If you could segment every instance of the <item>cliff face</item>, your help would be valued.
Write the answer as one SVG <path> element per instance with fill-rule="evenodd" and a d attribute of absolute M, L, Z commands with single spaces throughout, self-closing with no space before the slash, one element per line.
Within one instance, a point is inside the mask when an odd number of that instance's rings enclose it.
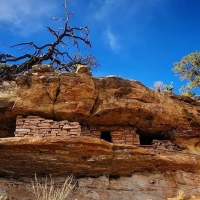
<path fill-rule="evenodd" d="M 190 197 L 199 193 L 200 187 L 200 176 L 196 174 L 190 172 L 186 172 L 179 170 L 181 171 L 169 171 L 160 173 L 150 172 L 138 172 L 131 176 L 127 177 L 113 177 L 103 176 L 94 178 L 94 177 L 79 178 L 76 180 L 78 185 L 74 193 L 76 194 L 70 199 L 79 200 L 143 200 L 165 200 L 171 197 L 175 197 L 177 193 L 177 190 L 185 191 L 186 199 L 190 199 Z M 15 179 L 6 179 L 0 178 L 0 195 L 8 195 L 9 199 L 18 200 L 35 200 L 32 191 L 32 187 L 30 183 L 33 179 L 25 177 L 17 180 Z M 62 183 L 65 179 L 65 177 L 54 177 L 55 183 Z M 199 200 L 199 198 L 191 198 L 191 200 Z M 174 200 L 175 198 L 171 199 Z"/>
<path fill-rule="evenodd" d="M 150 172 L 152 171 L 157 172 L 161 172 L 179 170 L 192 171 L 198 174 L 200 163 L 200 155 L 187 153 L 186 151 L 172 151 L 155 149 L 131 145 L 115 145 L 102 140 L 86 137 L 68 137 L 64 138 L 16 138 L 0 139 L 0 146 L 1 144 L 0 160 L 4 160 L 0 164 L 0 175 L 3 176 L 30 176 L 37 172 L 38 174 L 42 174 L 46 173 L 61 176 L 72 173 L 79 177 L 80 176 L 86 176 L 90 175 L 93 176 L 110 175 L 114 176 L 129 175 L 134 173 L 143 171 Z"/>
<path fill-rule="evenodd" d="M 137 128 L 139 134 L 147 136 L 156 135 L 162 135 L 162 138 L 179 140 L 179 135 L 184 140 L 188 140 L 187 134 L 193 132 L 192 144 L 199 135 L 198 129 L 200 121 L 200 105 L 196 101 L 186 97 L 182 97 L 169 93 L 160 93 L 152 90 L 146 87 L 137 81 L 126 80 L 119 77 L 93 78 L 89 72 L 80 70 L 76 73 L 58 73 L 50 66 L 34 66 L 32 70 L 23 75 L 19 75 L 16 82 L 6 83 L 0 86 L 0 137 L 14 136 L 15 122 L 17 115 L 38 115 L 47 118 L 57 120 L 62 120 L 77 121 L 84 125 L 114 125 L 133 126 Z M 181 130 L 185 129 L 184 136 Z"/>
<path fill-rule="evenodd" d="M 184 191 L 187 197 L 196 196 L 200 196 L 200 174 L 199 170 L 200 162 L 200 155 L 185 151 L 161 151 L 157 149 L 138 147 L 131 145 L 115 145 L 102 140 L 84 137 L 80 138 L 72 137 L 67 138 L 6 138 L 0 140 L 0 175 L 5 178 L 0 178 L 0 195 L 7 196 L 11 199 L 16 200 L 31 200 L 35 199 L 31 188 L 31 182 L 36 171 L 38 177 L 48 174 L 52 175 L 56 182 L 62 183 L 68 174 L 73 174 L 76 179 L 77 185 L 72 199 L 101 200 L 116 200 L 120 199 L 129 200 L 145 200 L 149 199 L 156 200 L 165 200 L 169 197 L 175 197 L 178 190 Z"/>
<path fill-rule="evenodd" d="M 5 83 L 0 86 L 0 159 L 0 175 L 6 177 L 32 177 L 36 171 L 38 175 L 51 174 L 58 177 L 73 173 L 78 179 L 77 198 L 90 200 L 97 199 L 108 199 L 117 200 L 119 196 L 124 199 L 145 199 L 150 198 L 160 200 L 174 196 L 177 190 L 188 188 L 188 195 L 199 194 L 200 182 L 199 176 L 200 156 L 200 144 L 199 140 L 200 134 L 200 104 L 196 101 L 187 97 L 181 97 L 171 93 L 161 93 L 151 90 L 137 81 L 123 79 L 119 77 L 93 78 L 84 67 L 79 69 L 77 73 L 57 72 L 50 66 L 34 66 L 32 70 L 18 76 L 15 82 Z M 102 140 L 88 137 L 42 138 L 5 138 L 14 136 L 16 115 L 28 116 L 33 115 L 55 120 L 66 120 L 79 123 L 83 126 L 117 127 L 133 127 L 140 139 L 141 144 L 155 139 L 160 140 L 169 139 L 177 148 L 172 150 L 157 147 L 159 143 L 155 146 L 129 145 L 112 144 Z M 7 195 L 9 191 L 4 180 L 0 180 L 0 185 L 4 186 Z M 98 184 L 106 186 L 99 189 Z M 191 175 L 195 180 L 188 180 Z M 161 191 L 160 186 L 167 188 Z M 79 178 L 83 176 L 91 178 Z M 0 188 L 0 197 L 2 192 Z"/>

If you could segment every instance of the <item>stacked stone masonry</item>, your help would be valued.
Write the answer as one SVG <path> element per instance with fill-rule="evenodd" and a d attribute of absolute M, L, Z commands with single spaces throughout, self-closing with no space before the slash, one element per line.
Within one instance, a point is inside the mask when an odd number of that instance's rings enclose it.
<path fill-rule="evenodd" d="M 176 150 L 177 151 L 181 151 L 181 150 L 177 145 L 173 143 L 169 140 L 154 140 L 153 139 L 152 144 L 156 149 L 161 150 L 167 150 L 172 151 Z"/>
<path fill-rule="evenodd" d="M 80 136 L 81 132 L 81 127 L 78 122 L 69 122 L 66 120 L 58 122 L 57 121 L 49 120 L 36 116 L 29 116 L 26 118 L 21 117 L 23 116 L 18 116 L 16 122 L 16 127 L 15 136 L 18 137 L 51 137 L 76 136 Z"/>
<path fill-rule="evenodd" d="M 16 120 L 16 126 L 15 137 L 56 137 L 73 136 L 94 137 L 92 138 L 105 139 L 101 137 L 103 132 L 110 135 L 112 144 L 113 143 L 118 144 L 139 145 L 140 143 L 139 136 L 140 135 L 136 134 L 136 129 L 132 127 L 112 126 L 82 126 L 77 122 L 68 122 L 67 120 L 61 121 L 55 121 L 47 119 L 42 118 L 37 116 L 28 116 L 25 118 L 21 117 L 23 116 L 18 116 Z"/>
<path fill-rule="evenodd" d="M 82 126 L 81 129 L 81 135 L 95 138 L 101 138 L 101 136 L 102 132 L 106 132 L 109 134 L 110 131 L 111 138 L 111 142 L 115 144 L 122 144 L 135 145 L 139 145 L 140 143 L 139 135 L 137 134 L 136 133 L 136 128 L 124 126 L 125 127 L 121 126 Z"/>

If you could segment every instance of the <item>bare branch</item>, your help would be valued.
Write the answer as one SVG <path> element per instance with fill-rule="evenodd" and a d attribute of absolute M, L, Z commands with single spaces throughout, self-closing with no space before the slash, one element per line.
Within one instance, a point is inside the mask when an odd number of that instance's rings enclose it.
<path fill-rule="evenodd" d="M 65 3 L 63 5 L 64 11 L 66 15 L 66 19 L 62 18 L 58 18 L 51 16 L 50 19 L 57 21 L 63 21 L 63 28 L 59 28 L 59 31 L 54 29 L 50 27 L 47 27 L 47 31 L 51 34 L 55 36 L 55 40 L 51 43 L 48 43 L 41 46 L 36 45 L 34 42 L 24 42 L 8 46 L 4 44 L 3 45 L 10 48 L 19 48 L 18 50 L 27 52 L 28 51 L 33 50 L 33 53 L 27 53 L 17 57 L 13 55 L 5 53 L 0 54 L 0 63 L 10 63 L 15 62 L 22 61 L 22 63 L 9 68 L 5 68 L 5 73 L 0 69 L 0 82 L 9 78 L 14 74 L 23 72 L 30 69 L 33 65 L 37 64 L 41 64 L 45 61 L 50 63 L 56 68 L 60 70 L 74 71 L 77 64 L 84 64 L 90 67 L 94 66 L 98 66 L 99 64 L 97 60 L 94 56 L 90 55 L 83 58 L 79 53 L 74 55 L 70 55 L 69 50 L 74 47 L 73 52 L 80 52 L 79 44 L 80 42 L 86 45 L 86 47 L 91 48 L 91 44 L 89 40 L 89 29 L 87 26 L 79 27 L 70 27 L 68 24 L 73 14 L 72 12 L 68 12 L 67 8 L 68 2 L 65 0 Z M 67 51 L 61 52 L 58 45 L 62 45 L 62 47 L 67 47 Z M 8 75 L 7 73 L 11 73 Z"/>

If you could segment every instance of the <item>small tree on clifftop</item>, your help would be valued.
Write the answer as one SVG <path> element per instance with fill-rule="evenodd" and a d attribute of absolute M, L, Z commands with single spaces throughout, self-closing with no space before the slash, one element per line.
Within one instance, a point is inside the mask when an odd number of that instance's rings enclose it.
<path fill-rule="evenodd" d="M 49 18 L 56 21 L 63 21 L 64 27 L 57 30 L 52 29 L 51 27 L 47 27 L 47 31 L 55 37 L 55 39 L 52 43 L 48 43 L 41 46 L 36 45 L 34 42 L 25 42 L 17 44 L 10 46 L 4 45 L 11 48 L 15 48 L 19 47 L 19 50 L 23 50 L 24 54 L 20 56 L 15 56 L 10 54 L 4 53 L 0 53 L 0 83 L 5 80 L 12 80 L 13 75 L 29 70 L 33 65 L 38 64 L 47 63 L 53 65 L 56 69 L 64 71 L 74 71 L 77 64 L 84 64 L 90 67 L 97 66 L 99 65 L 97 59 L 93 55 L 83 56 L 78 52 L 80 52 L 79 43 L 83 43 L 86 47 L 91 48 L 91 44 L 89 40 L 89 29 L 87 26 L 79 27 L 73 27 L 69 25 L 70 18 L 73 16 L 73 12 L 68 12 L 67 7 L 68 2 L 66 0 L 63 6 L 65 12 L 66 18 L 56 18 L 52 16 Z M 60 51 L 59 46 L 60 45 L 63 47 L 67 47 L 67 51 Z M 73 48 L 74 54 L 70 54 L 69 51 Z M 4 65 L 8 63 L 15 63 L 11 67 L 10 65 Z M 23 61 L 21 63 L 16 65 L 15 62 Z M 28 53 L 31 49 L 33 53 Z"/>
<path fill-rule="evenodd" d="M 155 83 L 154 81 L 154 86 L 155 90 L 159 92 L 163 92 L 165 87 L 164 83 L 161 81 L 156 81 Z"/>
<path fill-rule="evenodd" d="M 183 59 L 179 62 L 175 62 L 174 64 L 174 68 L 172 69 L 175 73 L 179 75 L 181 80 L 188 80 L 188 84 L 187 85 L 182 87 L 180 91 L 182 92 L 180 93 L 185 93 L 192 94 L 192 89 L 196 89 L 200 87 L 200 52 L 197 51 L 197 52 L 192 53 L 182 58 Z"/>

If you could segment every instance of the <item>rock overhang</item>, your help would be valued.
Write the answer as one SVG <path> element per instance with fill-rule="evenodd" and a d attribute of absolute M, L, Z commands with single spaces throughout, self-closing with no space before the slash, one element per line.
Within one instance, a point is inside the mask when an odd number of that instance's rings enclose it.
<path fill-rule="evenodd" d="M 0 88 L 0 109 L 1 113 L 0 118 L 0 137 L 5 137 L 12 136 L 15 128 L 15 120 L 17 115 L 21 115 L 25 117 L 29 115 L 37 115 L 48 119 L 76 121 L 82 125 L 111 126 L 131 126 L 136 128 L 144 136 L 155 135 L 159 135 L 164 138 L 178 138 L 177 134 L 173 137 L 174 133 L 181 127 L 187 127 L 188 133 L 197 129 L 200 121 L 200 114 L 199 116 L 200 105 L 196 101 L 186 97 L 181 97 L 171 93 L 160 93 L 149 88 L 137 81 L 130 80 L 119 77 L 94 78 L 84 65 L 84 70 L 79 70 L 81 73 L 60 72 L 56 71 L 52 66 L 48 66 L 37 65 L 31 70 L 17 77 L 16 81 L 9 83 L 4 83 Z"/>

